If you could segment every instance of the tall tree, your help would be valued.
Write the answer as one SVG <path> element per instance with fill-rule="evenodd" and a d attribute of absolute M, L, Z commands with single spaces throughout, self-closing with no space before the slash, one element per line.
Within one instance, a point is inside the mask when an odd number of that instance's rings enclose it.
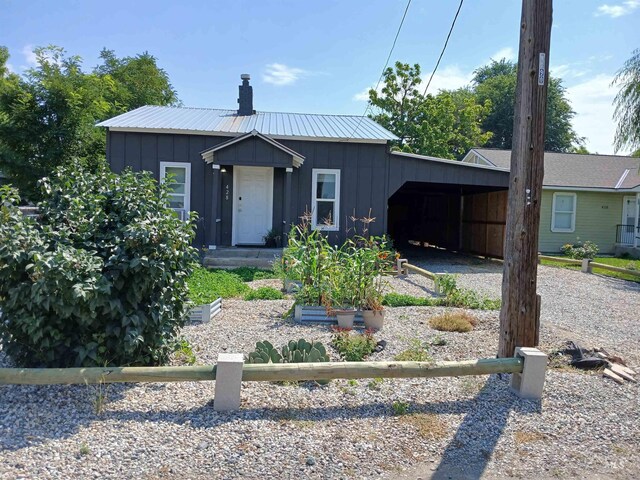
<path fill-rule="evenodd" d="M 389 67 L 384 74 L 384 85 L 380 93 L 372 89 L 369 91 L 370 103 L 376 110 L 370 117 L 397 135 L 400 139 L 395 145 L 404 151 L 447 158 L 461 158 L 471 147 L 484 144 L 491 134 L 482 131 L 480 127 L 483 119 L 489 110 L 489 103 L 478 104 L 472 92 L 466 88 L 453 91 L 442 91 L 435 95 L 429 94 L 425 96 L 418 89 L 421 82 L 419 65 L 410 66 L 397 61 L 394 69 Z"/>
<path fill-rule="evenodd" d="M 616 152 L 623 149 L 640 149 L 640 49 L 636 49 L 615 76 L 613 83 L 615 85 L 619 85 L 620 89 L 614 100 L 614 117 L 618 123 L 615 138 L 614 145 Z"/>
<path fill-rule="evenodd" d="M 58 166 L 77 158 L 91 169 L 105 160 L 105 135 L 103 130 L 93 126 L 99 121 L 147 103 L 162 105 L 177 103 L 177 98 L 165 72 L 157 67 L 155 58 L 147 53 L 135 57 L 117 58 L 113 52 L 104 50 L 101 55 L 103 63 L 90 72 L 83 72 L 81 57 L 68 56 L 63 48 L 52 46 L 35 49 L 37 65 L 20 76 L 9 72 L 7 66 L 9 56 L 6 48 L 0 48 L 0 170 L 9 177 L 9 181 L 19 188 L 23 197 L 37 199 L 37 181 Z"/>
<path fill-rule="evenodd" d="M 505 59 L 490 63 L 477 69 L 474 73 L 473 88 L 479 103 L 491 101 L 491 109 L 482 124 L 484 130 L 494 133 L 485 146 L 495 148 L 508 149 L 512 148 L 515 94 L 517 78 L 517 67 L 515 63 Z M 569 152 L 583 144 L 584 139 L 578 136 L 572 126 L 572 120 L 575 114 L 566 96 L 566 90 L 562 84 L 562 80 L 557 78 L 550 78 L 549 82 L 546 115 L 545 150 L 557 152 Z"/>

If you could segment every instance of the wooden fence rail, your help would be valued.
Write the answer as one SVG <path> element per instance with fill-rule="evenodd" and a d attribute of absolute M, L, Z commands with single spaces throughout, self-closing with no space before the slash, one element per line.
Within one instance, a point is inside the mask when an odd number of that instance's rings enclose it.
<path fill-rule="evenodd" d="M 423 378 L 490 374 L 499 373 L 522 373 L 524 362 L 520 357 L 460 361 L 432 362 L 331 362 L 276 364 L 244 364 L 242 368 L 242 381 L 292 381 L 373 378 Z M 201 366 L 149 367 L 79 368 L 56 369 L 0 368 L 0 384 L 44 385 L 55 384 L 89 384 L 135 382 L 158 382 L 211 381 L 216 379 L 217 365 Z"/>
<path fill-rule="evenodd" d="M 595 268 L 629 275 L 636 276 L 640 276 L 640 271 L 636 270 L 632 270 L 614 266 L 591 261 L 588 259 L 588 267 L 589 274 L 591 269 Z M 573 259 L 560 257 L 556 257 L 544 255 L 539 255 L 539 259 L 562 263 L 577 265 L 583 265 L 583 260 Z"/>

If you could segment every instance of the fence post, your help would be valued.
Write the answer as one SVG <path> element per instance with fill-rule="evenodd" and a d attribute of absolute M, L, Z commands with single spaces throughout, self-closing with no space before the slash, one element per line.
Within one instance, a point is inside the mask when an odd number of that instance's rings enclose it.
<path fill-rule="evenodd" d="M 243 354 L 220 353 L 217 360 L 214 405 L 214 411 L 230 411 L 239 409 L 240 405 L 240 396 L 244 358 Z"/>
<path fill-rule="evenodd" d="M 582 261 L 582 265 L 581 269 L 582 273 L 592 273 L 592 269 L 591 262 L 592 260 L 588 258 L 584 258 Z"/>
<path fill-rule="evenodd" d="M 525 399 L 533 399 L 537 400 L 542 398 L 543 389 L 545 380 L 547 361 L 547 355 L 535 348 L 529 347 L 516 347 L 514 356 L 523 358 L 524 362 L 522 373 L 513 373 L 511 379 L 511 388 L 521 397 Z"/>
<path fill-rule="evenodd" d="M 405 259 L 398 258 L 396 262 L 397 270 L 397 274 L 398 276 L 402 275 L 406 275 L 407 273 L 406 269 L 403 266 L 403 264 L 409 262 Z"/>

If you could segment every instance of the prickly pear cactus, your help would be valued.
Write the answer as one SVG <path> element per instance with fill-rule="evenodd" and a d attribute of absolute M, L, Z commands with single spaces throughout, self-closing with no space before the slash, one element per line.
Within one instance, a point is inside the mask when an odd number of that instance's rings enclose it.
<path fill-rule="evenodd" d="M 309 342 L 304 339 L 299 339 L 299 341 L 291 340 L 278 351 L 270 342 L 266 341 L 257 342 L 255 351 L 248 353 L 246 363 L 294 363 L 317 362 L 328 362 L 329 358 L 325 346 L 320 342 Z"/>

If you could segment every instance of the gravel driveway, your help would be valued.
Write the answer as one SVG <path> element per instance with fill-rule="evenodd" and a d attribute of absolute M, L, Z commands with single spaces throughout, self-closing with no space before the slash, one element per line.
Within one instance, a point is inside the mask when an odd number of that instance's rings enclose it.
<path fill-rule="evenodd" d="M 542 297 L 541 320 L 542 335 L 547 329 L 566 339 L 576 340 L 585 347 L 602 347 L 620 353 L 636 364 L 640 363 L 640 283 L 626 281 L 598 274 L 585 274 L 575 270 L 540 265 L 538 269 L 538 292 Z M 452 273 L 458 277 L 458 285 L 476 290 L 493 298 L 501 298 L 502 262 L 461 255 L 451 254 L 443 251 L 429 250 L 429 254 L 411 256 L 411 263 L 437 273 Z M 417 294 L 433 290 L 433 283 L 418 275 L 409 275 L 408 280 L 416 287 L 405 291 Z"/>
<path fill-rule="evenodd" d="M 241 411 L 229 414 L 216 413 L 211 407 L 214 383 L 134 384 L 108 386 L 103 411 L 97 414 L 94 406 L 99 394 L 95 386 L 0 386 L 0 478 L 70 478 L 213 479 L 266 477 L 327 479 L 396 478 L 552 478 L 579 477 L 633 479 L 640 477 L 640 407 L 637 384 L 618 385 L 597 375 L 549 369 L 543 402 L 522 401 L 509 391 L 507 379 L 499 376 L 425 379 L 334 381 L 325 386 L 248 382 L 243 385 Z M 637 317 L 621 318 L 639 308 L 637 287 L 575 272 L 541 268 L 541 289 L 545 305 L 542 338 L 544 345 L 560 345 L 569 334 L 589 338 L 597 333 L 599 342 L 617 352 L 631 357 L 630 343 L 637 342 Z M 256 340 L 267 339 L 276 345 L 301 337 L 330 343 L 330 334 L 326 327 L 296 325 L 281 319 L 292 301 L 253 301 L 229 300 L 212 323 L 187 326 L 183 332 L 194 347 L 198 364 L 213 363 L 219 352 L 249 352 Z M 429 327 L 428 318 L 444 309 L 433 307 L 388 308 L 385 329 L 375 337 L 389 341 L 385 350 L 372 356 L 371 360 L 391 359 L 416 341 L 430 342 L 438 335 L 447 345 L 429 348 L 434 360 L 448 360 L 495 356 L 498 337 L 498 311 L 473 312 L 480 320 L 475 330 L 465 334 L 436 332 Z M 478 272 L 461 275 L 458 283 L 498 294 L 498 267 L 482 262 L 472 267 Z M 392 279 L 394 289 L 416 294 L 432 287 L 413 274 L 404 280 Z M 554 296 L 554 285 L 573 285 L 574 293 L 563 303 Z M 598 307 L 603 298 L 625 299 L 631 307 Z M 409 407 L 406 415 L 394 415 L 393 403 Z M 606 319 L 611 329 L 592 326 Z M 8 366 L 0 353 L 0 366 Z"/>

